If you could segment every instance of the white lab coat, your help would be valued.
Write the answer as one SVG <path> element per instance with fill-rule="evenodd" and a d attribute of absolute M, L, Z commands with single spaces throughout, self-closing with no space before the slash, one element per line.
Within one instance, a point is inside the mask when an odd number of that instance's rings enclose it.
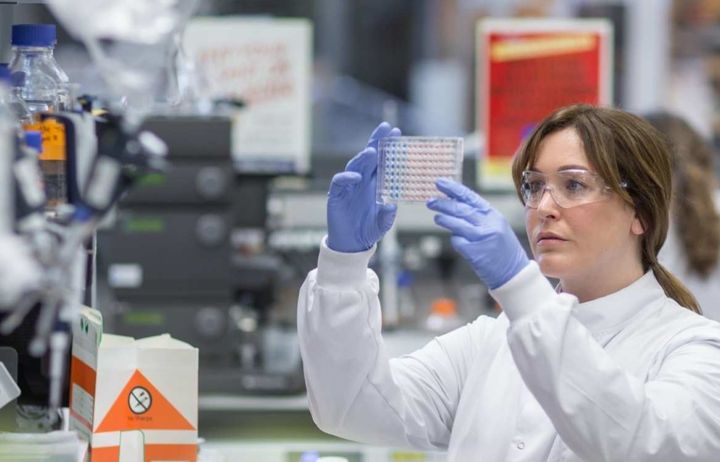
<path fill-rule="evenodd" d="M 377 276 L 366 266 L 374 250 L 349 255 L 332 251 L 323 242 L 317 268 L 309 274 L 301 290 L 298 308 L 298 327 L 311 413 L 319 429 L 346 438 L 372 444 L 403 446 L 432 451 L 448 451 L 450 461 L 669 461 L 720 461 L 720 325 L 682 308 L 666 296 L 651 272 L 621 291 L 581 305 L 573 295 L 556 293 L 533 262 L 492 294 L 505 310 L 498 319 L 482 316 L 472 323 L 436 339 L 420 350 L 397 359 L 388 359 L 383 346 Z"/>

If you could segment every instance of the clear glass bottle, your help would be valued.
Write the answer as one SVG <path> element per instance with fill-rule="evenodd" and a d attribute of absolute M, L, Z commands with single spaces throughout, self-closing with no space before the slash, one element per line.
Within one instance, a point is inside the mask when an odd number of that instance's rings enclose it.
<path fill-rule="evenodd" d="M 18 24 L 12 26 L 12 49 L 13 53 L 10 65 L 14 86 L 19 96 L 25 101 L 32 112 L 65 110 L 69 102 L 69 80 L 66 74 L 58 65 L 54 58 L 53 53 L 56 40 L 56 30 L 53 24 Z"/>
<path fill-rule="evenodd" d="M 11 80 L 11 75 L 8 63 L 0 63 L 0 73 L 7 87 L 8 96 L 8 100 L 6 103 L 10 108 L 14 114 L 17 123 L 19 128 L 32 122 L 32 114 L 24 100 L 17 95 L 13 90 Z"/>
<path fill-rule="evenodd" d="M 33 115 L 33 123 L 26 124 L 25 128 L 31 130 L 41 130 L 45 140 L 57 140 L 46 122 L 40 125 L 36 113 L 62 111 L 70 107 L 69 80 L 66 74 L 58 65 L 53 56 L 53 52 L 56 41 L 56 29 L 54 24 L 18 24 L 12 26 L 12 44 L 13 56 L 9 66 L 12 74 L 12 80 L 15 94 L 25 102 L 29 110 Z M 61 142 L 48 144 L 44 142 L 40 161 L 47 197 L 47 210 L 51 213 L 60 205 L 67 202 L 66 165 L 64 135 Z"/>
<path fill-rule="evenodd" d="M 54 24 L 15 24 L 12 28 L 12 57 L 10 64 L 15 92 L 26 102 L 32 113 L 44 111 L 59 111 L 64 110 L 68 102 L 68 87 L 69 81 L 67 75 L 58 65 L 53 56 L 56 41 Z"/>

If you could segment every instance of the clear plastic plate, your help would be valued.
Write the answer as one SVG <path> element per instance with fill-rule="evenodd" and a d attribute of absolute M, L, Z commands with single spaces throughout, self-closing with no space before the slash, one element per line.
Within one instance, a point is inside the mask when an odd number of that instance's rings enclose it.
<path fill-rule="evenodd" d="M 456 137 L 425 137 L 403 136 L 382 138 L 379 142 L 378 150 L 379 158 L 377 184 L 377 201 L 381 203 L 414 202 L 423 202 L 431 198 L 442 196 L 434 184 L 439 177 L 462 181 L 463 139 Z"/>

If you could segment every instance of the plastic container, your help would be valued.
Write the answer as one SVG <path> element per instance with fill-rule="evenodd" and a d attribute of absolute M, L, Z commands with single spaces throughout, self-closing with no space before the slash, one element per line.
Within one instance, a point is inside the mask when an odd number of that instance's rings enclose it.
<path fill-rule="evenodd" d="M 425 321 L 425 326 L 428 330 L 438 334 L 443 334 L 460 327 L 463 323 L 457 312 L 456 304 L 455 300 L 448 298 L 440 298 L 433 301 L 430 313 Z"/>
<path fill-rule="evenodd" d="M 53 54 L 56 41 L 56 30 L 54 24 L 21 24 L 12 26 L 12 46 L 13 56 L 9 66 L 12 72 L 13 84 L 17 94 L 26 102 L 31 114 L 43 111 L 62 111 L 68 109 L 70 105 L 69 84 L 68 76 L 60 67 L 54 58 Z"/>
<path fill-rule="evenodd" d="M 379 157 L 377 191 L 377 202 L 383 203 L 412 202 L 423 202 L 431 198 L 441 196 L 435 185 L 436 179 L 445 178 L 461 181 L 462 175 L 463 149 L 463 139 L 454 137 L 424 137 L 403 136 L 383 138 L 378 142 Z"/>

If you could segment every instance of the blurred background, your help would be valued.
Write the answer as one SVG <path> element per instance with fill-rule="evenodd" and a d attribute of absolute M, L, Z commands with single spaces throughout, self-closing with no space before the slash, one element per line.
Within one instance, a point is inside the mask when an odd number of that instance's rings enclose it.
<path fill-rule="evenodd" d="M 409 135 L 435 122 L 434 131 L 465 135 L 475 128 L 475 27 L 478 20 L 487 17 L 544 17 L 565 18 L 598 17 L 608 18 L 614 26 L 614 103 L 628 110 L 640 112 L 664 108 L 678 112 L 690 119 L 704 135 L 716 137 L 717 126 L 718 32 L 719 3 L 711 0 L 670 1 L 666 0 L 614 1 L 590 0 L 503 1 L 499 0 L 391 0 L 387 1 L 281 0 L 210 0 L 199 2 L 196 15 L 235 15 L 310 19 L 313 25 L 312 49 L 313 85 L 312 158 L 336 155 L 344 157 L 355 151 L 382 112 L 373 102 L 394 99 L 409 112 L 427 112 L 433 94 L 443 90 L 456 106 L 437 120 L 411 120 L 411 125 L 404 128 Z M 55 56 L 73 82 L 79 83 L 85 93 L 106 94 L 106 85 L 89 63 L 86 48 L 61 30 Z M 55 21 L 43 4 L 21 2 L 15 13 L 15 23 Z M 354 101 L 352 89 L 360 95 Z"/>
<path fill-rule="evenodd" d="M 151 105 L 138 112 L 141 125 L 165 141 L 174 170 L 172 182 L 157 177 L 123 198 L 96 233 L 94 304 L 104 315 L 106 331 L 139 337 L 167 332 L 200 348 L 200 434 L 207 452 L 220 460 L 295 461 L 312 452 L 342 454 L 348 461 L 441 461 L 443 456 L 359 446 L 323 434 L 315 428 L 307 411 L 301 364 L 295 337 L 295 314 L 298 291 L 307 273 L 316 266 L 319 243 L 325 232 L 325 201 L 329 181 L 364 144 L 373 129 L 381 120 L 390 120 L 407 134 L 464 137 L 463 182 L 480 191 L 507 216 L 525 245 L 523 210 L 512 189 L 488 186 L 478 179 L 487 139 L 482 123 L 477 21 L 488 18 L 601 19 L 612 27 L 609 104 L 640 114 L 665 110 L 681 116 L 716 148 L 720 147 L 720 0 L 199 0 L 185 32 L 186 69 L 176 69 L 176 92 L 183 81 L 195 79 L 193 107 Z M 411 352 L 439 334 L 484 314 L 498 314 L 486 289 L 453 249 L 422 204 L 402 203 L 394 230 L 381 244 L 370 265 L 381 275 L 386 337 L 391 354 Z M 301 104 L 249 119 L 264 97 L 240 92 L 212 101 L 212 110 L 202 109 L 209 96 L 202 93 L 219 80 L 209 67 L 219 57 L 201 54 L 203 36 L 222 27 L 221 18 L 240 18 L 259 21 L 276 20 L 299 27 L 308 40 L 307 69 L 293 80 L 304 89 Z M 132 101 L 118 90 L 122 76 L 115 78 L 93 58 L 79 32 L 67 30 L 45 2 L 0 2 L 0 12 L 13 10 L 13 23 L 55 23 L 58 27 L 55 59 L 75 86 L 76 95 L 94 95 L 108 105 L 132 109 Z M 98 44 L 129 68 L 169 63 L 146 53 L 144 61 L 127 61 L 138 54 L 102 37 Z M 267 145 L 283 145 L 283 134 L 263 132 L 264 128 L 296 124 L 292 146 L 267 153 Z M 204 114 L 203 121 L 175 121 L 168 114 Z M 207 115 L 232 115 L 235 128 L 224 121 L 207 121 Z M 253 145 L 261 135 L 268 137 L 264 145 Z M 236 131 L 244 122 L 253 130 Z"/>

